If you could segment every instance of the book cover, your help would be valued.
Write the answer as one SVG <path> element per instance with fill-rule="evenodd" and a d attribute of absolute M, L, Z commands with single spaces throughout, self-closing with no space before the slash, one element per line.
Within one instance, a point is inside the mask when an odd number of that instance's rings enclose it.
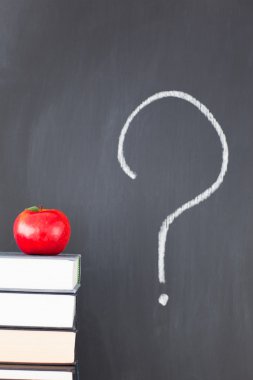
<path fill-rule="evenodd" d="M 76 311 L 76 296 L 68 294 L 52 294 L 48 293 L 44 294 L 38 293 L 23 293 L 19 292 L 13 293 L 9 292 L 3 293 L 0 292 L 0 326 L 5 327 L 9 327 L 44 328 L 69 329 L 73 329 Z"/>
<path fill-rule="evenodd" d="M 50 366 L 46 365 L 42 366 L 36 365 L 17 365 L 0 365 L 0 379 L 3 380 L 64 380 L 78 380 L 78 370 L 76 366 Z"/>
<path fill-rule="evenodd" d="M 14 363 L 47 364 L 74 364 L 75 360 L 75 351 L 76 331 L 52 330 L 31 330 L 6 328 L 4 329 L 0 329 L 0 363 Z"/>
<path fill-rule="evenodd" d="M 6 253 L 2 252 L 0 255 L 0 291 L 17 291 L 38 292 L 75 293 L 80 286 L 81 272 L 81 255 L 65 254 L 61 254 L 56 256 L 34 255 L 26 255 L 22 253 Z"/>

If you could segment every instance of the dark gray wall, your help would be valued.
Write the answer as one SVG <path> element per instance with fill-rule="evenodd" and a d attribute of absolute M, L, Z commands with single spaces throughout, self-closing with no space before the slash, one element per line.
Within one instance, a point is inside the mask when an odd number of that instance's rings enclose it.
<path fill-rule="evenodd" d="M 12 224 L 15 217 L 23 208 L 36 204 L 63 209 L 71 219 L 73 234 L 67 252 L 83 253 L 82 287 L 79 298 L 79 359 L 81 366 L 81 379 L 98 380 L 253 380 L 253 174 L 252 124 L 253 116 L 253 3 L 249 1 L 223 0 L 136 0 L 81 1 L 45 0 L 0 0 L 0 246 L 2 251 L 17 250 L 12 235 Z M 202 101 L 214 114 L 226 133 L 230 150 L 230 165 L 223 185 L 212 197 L 176 220 L 168 234 L 165 264 L 170 301 L 165 309 L 158 305 L 157 299 L 159 292 L 157 273 L 157 235 L 162 220 L 184 202 L 209 186 L 217 176 L 221 161 L 221 149 L 217 135 L 206 119 L 193 107 L 180 100 L 166 99 L 151 105 L 134 119 L 125 147 L 128 162 L 139 174 L 134 183 L 122 171 L 117 161 L 117 146 L 119 134 L 128 115 L 142 100 L 160 90 L 185 90 Z"/>

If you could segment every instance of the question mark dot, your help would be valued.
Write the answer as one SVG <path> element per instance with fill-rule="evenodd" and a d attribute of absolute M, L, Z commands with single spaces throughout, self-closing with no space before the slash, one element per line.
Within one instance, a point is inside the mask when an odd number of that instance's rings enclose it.
<path fill-rule="evenodd" d="M 166 294 L 161 294 L 159 298 L 159 302 L 162 306 L 166 306 L 167 303 L 169 299 L 169 296 Z"/>

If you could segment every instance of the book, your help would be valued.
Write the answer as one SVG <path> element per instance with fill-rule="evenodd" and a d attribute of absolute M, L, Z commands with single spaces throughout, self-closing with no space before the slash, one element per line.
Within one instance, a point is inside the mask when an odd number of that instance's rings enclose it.
<path fill-rule="evenodd" d="M 76 309 L 76 296 L 67 294 L 52 294 L 48 293 L 44 294 L 36 293 L 22 293 L 18 292 L 14 293 L 0 293 L 0 326 L 28 327 L 53 328 L 73 328 Z"/>
<path fill-rule="evenodd" d="M 50 366 L 44 365 L 46 366 L 22 365 L 0 365 L 0 379 L 7 380 L 39 380 L 73 380 L 77 379 L 77 371 L 75 366 Z"/>
<path fill-rule="evenodd" d="M 76 331 L 44 330 L 4 329 L 0 329 L 0 363 L 14 363 L 47 364 L 73 364 L 75 360 L 75 349 Z"/>
<path fill-rule="evenodd" d="M 36 292 L 40 291 L 47 292 L 60 292 L 75 293 L 80 285 L 80 275 L 81 267 L 80 263 L 81 255 L 61 254 L 56 256 L 30 255 L 26 255 L 22 253 L 0 253 L 0 290 L 11 291 L 29 291 Z"/>

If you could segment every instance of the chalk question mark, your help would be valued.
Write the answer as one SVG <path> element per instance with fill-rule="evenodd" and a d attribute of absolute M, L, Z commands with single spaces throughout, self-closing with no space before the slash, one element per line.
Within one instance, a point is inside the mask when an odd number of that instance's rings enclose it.
<path fill-rule="evenodd" d="M 168 215 L 161 225 L 158 236 L 158 278 L 160 283 L 165 284 L 165 272 L 164 265 L 165 253 L 167 234 L 170 226 L 176 218 L 177 218 L 185 211 L 195 206 L 208 198 L 219 188 L 222 183 L 227 170 L 229 152 L 226 137 L 221 127 L 213 115 L 208 109 L 208 108 L 195 98 L 189 94 L 179 91 L 162 91 L 149 97 L 140 104 L 128 117 L 120 133 L 118 145 L 118 160 L 123 171 L 132 179 L 136 179 L 137 175 L 134 171 L 132 171 L 126 162 L 124 155 L 124 142 L 129 126 L 137 114 L 144 108 L 153 102 L 163 98 L 172 97 L 182 99 L 190 103 L 198 109 L 208 120 L 214 128 L 219 137 L 222 149 L 222 162 L 219 174 L 215 182 L 207 189 L 191 200 L 185 203 L 174 211 L 174 212 Z M 166 306 L 169 296 L 165 293 L 160 295 L 158 300 L 161 305 Z"/>

